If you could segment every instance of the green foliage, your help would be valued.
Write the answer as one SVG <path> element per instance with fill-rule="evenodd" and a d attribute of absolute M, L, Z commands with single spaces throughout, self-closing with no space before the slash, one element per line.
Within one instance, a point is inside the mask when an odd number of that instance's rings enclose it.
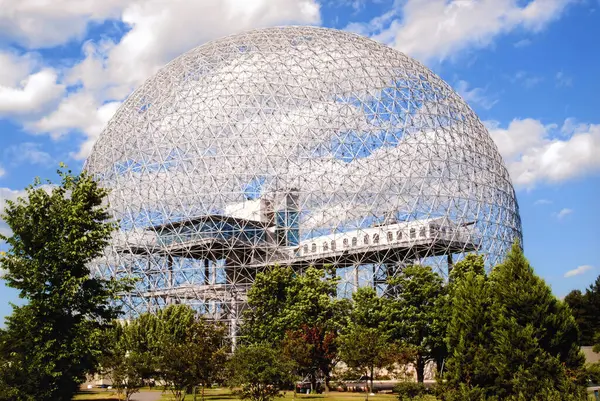
<path fill-rule="evenodd" d="M 2 217 L 13 231 L 10 237 L 0 236 L 9 245 L 9 251 L 0 258 L 0 267 L 5 270 L 4 279 L 9 286 L 18 290 L 20 297 L 28 300 L 24 306 L 13 306 L 13 314 L 7 318 L 5 330 L 0 333 L 0 388 L 5 389 L 0 396 L 13 400 L 70 400 L 87 373 L 93 370 L 101 353 L 101 330 L 118 315 L 117 309 L 110 306 L 113 298 L 126 287 L 123 282 L 92 277 L 87 264 L 101 255 L 115 227 L 109 220 L 104 201 L 107 192 L 85 173 L 73 177 L 70 172 L 61 170 L 59 174 L 61 179 L 60 186 L 44 187 L 38 181 L 26 189 L 26 197 L 8 203 Z"/>
<path fill-rule="evenodd" d="M 584 396 L 583 357 L 577 345 L 577 327 L 568 307 L 553 296 L 548 286 L 536 275 L 524 256 L 519 245 L 515 244 L 504 263 L 494 268 L 489 278 L 473 272 L 464 275 L 453 284 L 452 303 L 454 310 L 448 331 L 448 342 L 450 353 L 446 378 L 448 386 L 463 399 L 487 399 L 491 397 L 516 400 L 524 399 L 539 400 L 545 399 L 570 400 Z"/>
<path fill-rule="evenodd" d="M 415 355 L 414 362 L 418 381 L 423 383 L 425 366 L 428 361 L 435 360 L 438 356 L 437 352 L 444 348 L 440 346 L 445 332 L 445 289 L 442 278 L 427 266 L 414 265 L 405 267 L 400 274 L 392 279 L 389 284 L 393 287 L 394 294 L 391 300 L 385 303 L 385 315 L 387 319 L 387 328 L 391 340 L 399 343 L 413 350 Z"/>
<path fill-rule="evenodd" d="M 291 372 L 293 369 L 292 363 L 283 356 L 279 349 L 273 347 L 269 344 L 264 343 L 258 344 L 243 345 L 237 348 L 233 356 L 228 365 L 230 372 L 230 384 L 235 387 L 241 387 L 241 399 L 249 399 L 253 401 L 270 401 L 276 397 L 281 396 L 280 389 L 292 380 Z"/>
<path fill-rule="evenodd" d="M 580 333 L 580 344 L 589 346 L 595 344 L 594 339 L 597 333 L 600 333 L 600 319 L 597 318 L 600 316 L 600 275 L 595 282 L 586 290 L 585 294 L 578 290 L 573 290 L 565 297 L 564 301 L 570 308 L 577 323 Z"/>
<path fill-rule="evenodd" d="M 199 317 L 193 309 L 186 305 L 172 305 L 158 312 L 156 316 L 158 331 L 159 347 L 156 354 L 156 362 L 157 375 L 171 392 L 176 401 L 182 401 L 187 391 L 196 385 L 201 384 L 205 387 L 210 385 L 214 379 L 217 379 L 223 368 L 227 358 L 226 332 L 224 326 L 210 323 Z"/>
<path fill-rule="evenodd" d="M 373 387 L 374 369 L 392 365 L 395 358 L 394 348 L 385 329 L 386 318 L 385 313 L 385 299 L 378 296 L 374 289 L 365 287 L 357 290 L 353 295 L 353 302 L 349 325 L 338 339 L 340 356 L 349 368 L 357 370 L 371 379 L 371 392 Z"/>
<path fill-rule="evenodd" d="M 294 353 L 290 352 L 296 364 L 296 372 L 310 373 L 311 379 L 315 385 L 317 376 L 321 375 L 325 377 L 326 385 L 337 354 L 335 338 L 340 329 L 344 326 L 348 308 L 348 301 L 335 298 L 338 280 L 335 276 L 323 270 L 308 267 L 302 274 L 297 274 L 290 268 L 281 268 L 276 266 L 266 271 L 258 274 L 254 284 L 248 293 L 248 308 L 244 315 L 244 322 L 241 328 L 242 343 L 246 344 L 266 342 L 278 346 L 283 345 L 286 350 L 298 349 L 299 345 L 298 339 L 302 339 L 306 344 L 296 358 Z M 307 352 L 311 357 L 306 357 Z"/>
<path fill-rule="evenodd" d="M 484 259 L 482 255 L 470 254 L 463 259 L 455 264 L 452 269 L 450 273 L 450 282 L 454 282 L 459 281 L 464 278 L 467 273 L 472 273 L 475 275 L 485 275 L 485 264 Z"/>
<path fill-rule="evenodd" d="M 588 364 L 586 367 L 588 383 L 586 384 L 600 385 L 600 363 L 596 363 L 594 364 Z"/>
<path fill-rule="evenodd" d="M 125 400 L 129 401 L 132 395 L 136 393 L 144 384 L 143 376 L 145 360 L 140 358 L 140 354 L 136 347 L 136 343 L 132 338 L 134 324 L 115 322 L 111 328 L 106 333 L 105 339 L 106 351 L 100 359 L 100 366 L 102 370 L 102 374 L 110 378 L 112 385 L 120 396 L 124 394 Z"/>
<path fill-rule="evenodd" d="M 447 333 L 448 348 L 450 352 L 446 365 L 446 371 L 443 377 L 449 387 L 460 390 L 459 394 L 466 399 L 478 399 L 483 390 L 470 390 L 474 389 L 487 388 L 494 385 L 495 373 L 491 360 L 492 354 L 490 347 L 491 323 L 490 308 L 491 304 L 490 289 L 487 283 L 487 279 L 484 275 L 470 271 L 460 278 L 453 281 L 451 286 L 452 300 L 452 308 Z"/>
<path fill-rule="evenodd" d="M 415 382 L 401 382 L 394 386 L 393 392 L 398 394 L 399 401 L 410 401 L 416 399 L 422 399 L 423 396 L 431 393 L 428 389 L 423 383 Z"/>

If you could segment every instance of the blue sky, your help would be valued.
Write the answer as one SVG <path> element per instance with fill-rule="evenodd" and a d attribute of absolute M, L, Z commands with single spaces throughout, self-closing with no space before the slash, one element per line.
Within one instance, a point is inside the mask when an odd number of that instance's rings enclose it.
<path fill-rule="evenodd" d="M 122 101 L 138 85 L 172 58 L 211 39 L 257 27 L 292 24 L 325 26 L 357 32 L 383 42 L 422 61 L 459 91 L 485 123 L 504 157 L 517 191 L 523 223 L 525 252 L 538 273 L 550 284 L 558 297 L 574 288 L 586 288 L 600 273 L 600 215 L 597 206 L 600 195 L 600 75 L 600 0 L 169 0 L 57 0 L 53 2 L 0 0 L 0 204 L 19 195 L 35 176 L 52 178 L 58 162 L 64 161 L 74 170 L 80 169 L 96 138 Z M 0 317 L 10 312 L 8 302 L 16 300 L 15 292 L 0 285 Z"/>

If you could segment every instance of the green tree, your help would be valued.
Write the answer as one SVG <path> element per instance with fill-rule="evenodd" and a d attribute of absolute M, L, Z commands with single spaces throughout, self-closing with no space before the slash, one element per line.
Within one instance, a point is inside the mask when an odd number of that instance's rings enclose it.
<path fill-rule="evenodd" d="M 9 287 L 15 288 L 26 302 L 24 306 L 13 306 L 13 314 L 6 319 L 6 328 L 0 335 L 0 357 L 3 367 L 0 371 L 0 384 L 10 400 L 70 400 L 87 374 L 93 370 L 101 353 L 101 330 L 118 316 L 118 310 L 111 306 L 111 302 L 126 286 L 118 280 L 107 280 L 89 274 L 88 264 L 102 254 L 115 227 L 109 218 L 105 205 L 106 192 L 86 172 L 74 177 L 69 171 L 59 170 L 60 185 L 45 188 L 37 181 L 26 189 L 26 196 L 14 202 L 8 201 L 2 217 L 12 230 L 12 236 L 0 236 L 9 246 L 8 252 L 0 258 L 0 265 L 5 271 L 4 279 Z"/>
<path fill-rule="evenodd" d="M 484 255 L 470 254 L 455 264 L 452 269 L 449 276 L 450 281 L 451 285 L 453 282 L 460 281 L 466 274 L 470 272 L 476 275 L 485 275 L 485 262 L 483 256 Z"/>
<path fill-rule="evenodd" d="M 240 336 L 243 342 L 250 343 L 270 342 L 273 343 L 282 340 L 286 332 L 290 328 L 285 326 L 285 322 L 282 322 L 283 311 L 288 307 L 288 294 L 295 276 L 294 271 L 289 268 L 282 268 L 275 266 L 267 270 L 256 275 L 254 283 L 247 293 L 248 301 L 248 308 L 244 314 L 243 324 L 240 330 Z"/>
<path fill-rule="evenodd" d="M 311 382 L 314 387 L 318 376 L 324 376 L 326 389 L 331 371 L 336 362 L 336 344 L 335 339 L 341 327 L 343 327 L 349 304 L 347 300 L 340 300 L 335 297 L 338 280 L 333 274 L 324 270 L 309 267 L 301 274 L 297 274 L 290 268 L 273 267 L 265 272 L 258 274 L 254 284 L 248 294 L 248 303 L 249 307 L 244 316 L 244 323 L 241 329 L 244 344 L 267 342 L 279 347 L 287 335 L 302 338 L 310 347 L 311 356 L 309 365 L 298 366 L 298 371 L 310 371 Z M 296 363 L 301 364 L 309 359 L 297 358 Z"/>
<path fill-rule="evenodd" d="M 588 346 L 593 345 L 595 335 L 600 332 L 600 319 L 597 318 L 600 316 L 600 275 L 594 282 L 583 294 L 580 290 L 573 290 L 565 297 L 564 302 L 569 305 L 578 326 L 580 334 L 580 344 Z"/>
<path fill-rule="evenodd" d="M 211 383 L 223 369 L 226 360 L 228 347 L 226 341 L 226 332 L 223 326 L 208 322 L 198 316 L 192 308 L 186 305 L 173 305 L 159 311 L 157 315 L 160 335 L 159 349 L 156 368 L 159 376 L 171 392 L 176 401 L 182 401 L 186 393 L 199 384 L 203 384 L 203 389 Z"/>
<path fill-rule="evenodd" d="M 542 394 L 547 391 L 573 396 L 580 394 L 583 377 L 583 367 L 584 359 L 578 345 L 578 330 L 574 319 L 567 305 L 557 299 L 543 280 L 536 275 L 524 255 L 519 245 L 515 243 L 504 262 L 494 268 L 489 278 L 491 304 L 492 337 L 494 347 L 493 364 L 496 370 L 498 384 L 496 395 L 501 397 Z"/>
<path fill-rule="evenodd" d="M 374 289 L 367 287 L 358 289 L 353 295 L 352 309 L 350 315 L 350 323 L 344 330 L 338 341 L 340 357 L 349 367 L 358 371 L 370 378 L 370 391 L 373 391 L 373 384 L 375 369 L 394 364 L 395 348 L 390 339 L 386 327 L 385 303 L 387 299 L 378 296 Z"/>
<path fill-rule="evenodd" d="M 392 348 L 387 335 L 384 331 L 379 328 L 371 328 L 356 324 L 351 324 L 348 328 L 345 334 L 341 335 L 339 339 L 340 358 L 344 361 L 349 368 L 357 370 L 362 374 L 369 377 L 370 385 L 368 390 L 373 391 L 374 369 L 389 366 L 393 364 L 393 356 L 391 352 Z"/>
<path fill-rule="evenodd" d="M 471 271 L 453 283 L 452 296 L 453 315 L 448 330 L 448 342 L 450 354 L 445 380 L 453 395 L 449 399 L 485 399 L 489 397 L 506 400 L 571 400 L 584 399 L 585 373 L 583 369 L 583 357 L 577 344 L 577 327 L 568 307 L 552 295 L 550 288 L 537 276 L 525 258 L 519 245 L 515 244 L 504 263 L 495 267 L 489 277 Z"/>
<path fill-rule="evenodd" d="M 235 387 L 241 387 L 241 399 L 249 399 L 253 401 L 269 401 L 277 397 L 281 396 L 280 390 L 292 380 L 292 374 L 293 366 L 291 362 L 284 357 L 280 349 L 274 347 L 270 344 L 266 343 L 254 343 L 256 344 L 242 345 L 237 347 L 232 358 L 228 364 L 230 373 L 230 384 Z"/>
<path fill-rule="evenodd" d="M 493 394 L 493 388 L 495 384 L 495 371 L 491 360 L 493 353 L 490 342 L 491 334 L 491 319 L 490 312 L 491 302 L 490 289 L 485 275 L 473 270 L 471 270 L 452 281 L 451 290 L 451 313 L 447 331 L 447 340 L 449 352 L 444 377 L 447 386 L 455 391 L 461 391 L 458 398 L 469 399 L 473 398 L 473 394 L 480 396 L 486 396 L 485 389 L 489 389 L 487 395 Z"/>
<path fill-rule="evenodd" d="M 418 382 L 423 382 L 425 366 L 428 362 L 436 359 L 440 339 L 445 336 L 445 329 L 442 321 L 444 309 L 443 298 L 445 291 L 443 279 L 428 266 L 415 265 L 404 268 L 401 273 L 389 281 L 393 289 L 393 297 L 386 305 L 387 326 L 391 340 L 411 349 L 414 353 L 414 362 Z"/>
<path fill-rule="evenodd" d="M 100 359 L 100 363 L 101 373 L 110 379 L 119 396 L 123 395 L 125 400 L 129 401 L 132 395 L 138 392 L 144 384 L 143 376 L 145 360 L 140 358 L 140 353 L 135 349 L 137 344 L 131 341 L 131 337 L 133 325 L 126 322 L 114 322 L 113 326 L 106 333 L 104 338 L 106 350 Z"/>

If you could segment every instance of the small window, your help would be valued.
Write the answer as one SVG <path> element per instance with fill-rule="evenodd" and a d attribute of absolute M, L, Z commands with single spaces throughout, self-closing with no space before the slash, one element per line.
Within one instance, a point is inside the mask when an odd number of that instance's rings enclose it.
<path fill-rule="evenodd" d="M 387 232 L 387 238 L 388 242 L 392 242 L 393 240 L 393 232 Z"/>
<path fill-rule="evenodd" d="M 365 245 L 368 245 L 369 243 L 369 236 L 368 234 L 364 236 L 363 241 Z"/>
<path fill-rule="evenodd" d="M 398 230 L 396 234 L 397 238 L 397 240 L 402 240 L 403 235 L 401 230 Z"/>
<path fill-rule="evenodd" d="M 344 247 L 348 247 L 348 238 L 344 238 L 343 241 L 343 245 Z"/>
<path fill-rule="evenodd" d="M 441 230 L 442 235 L 445 236 L 446 234 L 446 227 L 442 227 Z"/>
<path fill-rule="evenodd" d="M 419 236 L 422 237 L 426 237 L 426 227 L 421 227 L 419 231 Z"/>
<path fill-rule="evenodd" d="M 373 243 L 375 244 L 379 244 L 379 234 L 374 234 L 373 239 Z"/>
<path fill-rule="evenodd" d="M 352 239 L 352 246 L 356 246 L 357 244 L 357 239 L 358 238 L 354 237 Z"/>
<path fill-rule="evenodd" d="M 313 253 L 317 251 L 317 247 L 316 243 L 312 243 L 312 247 L 311 245 L 312 251 Z"/>
<path fill-rule="evenodd" d="M 308 245 L 304 245 L 303 248 L 304 253 L 307 254 L 309 251 Z"/>
<path fill-rule="evenodd" d="M 415 228 L 411 228 L 410 231 L 410 238 L 412 239 L 416 238 L 416 230 Z"/>
<path fill-rule="evenodd" d="M 331 242 L 331 250 L 334 251 L 336 250 L 336 242 L 337 241 L 333 240 Z"/>
<path fill-rule="evenodd" d="M 328 244 L 327 242 L 323 242 L 323 251 L 328 251 Z"/>

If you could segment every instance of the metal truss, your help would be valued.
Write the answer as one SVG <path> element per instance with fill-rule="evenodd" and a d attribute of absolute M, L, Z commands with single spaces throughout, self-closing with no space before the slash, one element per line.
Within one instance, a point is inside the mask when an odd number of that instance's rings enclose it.
<path fill-rule="evenodd" d="M 449 85 L 420 63 L 395 50 L 355 34 L 314 27 L 287 27 L 256 30 L 220 39 L 191 50 L 168 64 L 133 93 L 117 112 L 96 143 L 85 168 L 110 189 L 109 207 L 120 228 L 103 258 L 92 265 L 94 275 L 137 277 L 136 288 L 124 298 L 124 309 L 134 314 L 176 303 L 189 303 L 206 315 L 230 324 L 233 338 L 245 303 L 245 295 L 257 272 L 274 265 L 303 269 L 309 266 L 333 265 L 340 277 L 339 296 L 349 296 L 357 286 L 374 285 L 382 295 L 387 289 L 385 281 L 409 263 L 429 264 L 444 274 L 469 251 L 484 254 L 488 268 L 501 261 L 514 240 L 521 239 L 521 225 L 514 190 L 498 150 L 477 116 Z"/>

